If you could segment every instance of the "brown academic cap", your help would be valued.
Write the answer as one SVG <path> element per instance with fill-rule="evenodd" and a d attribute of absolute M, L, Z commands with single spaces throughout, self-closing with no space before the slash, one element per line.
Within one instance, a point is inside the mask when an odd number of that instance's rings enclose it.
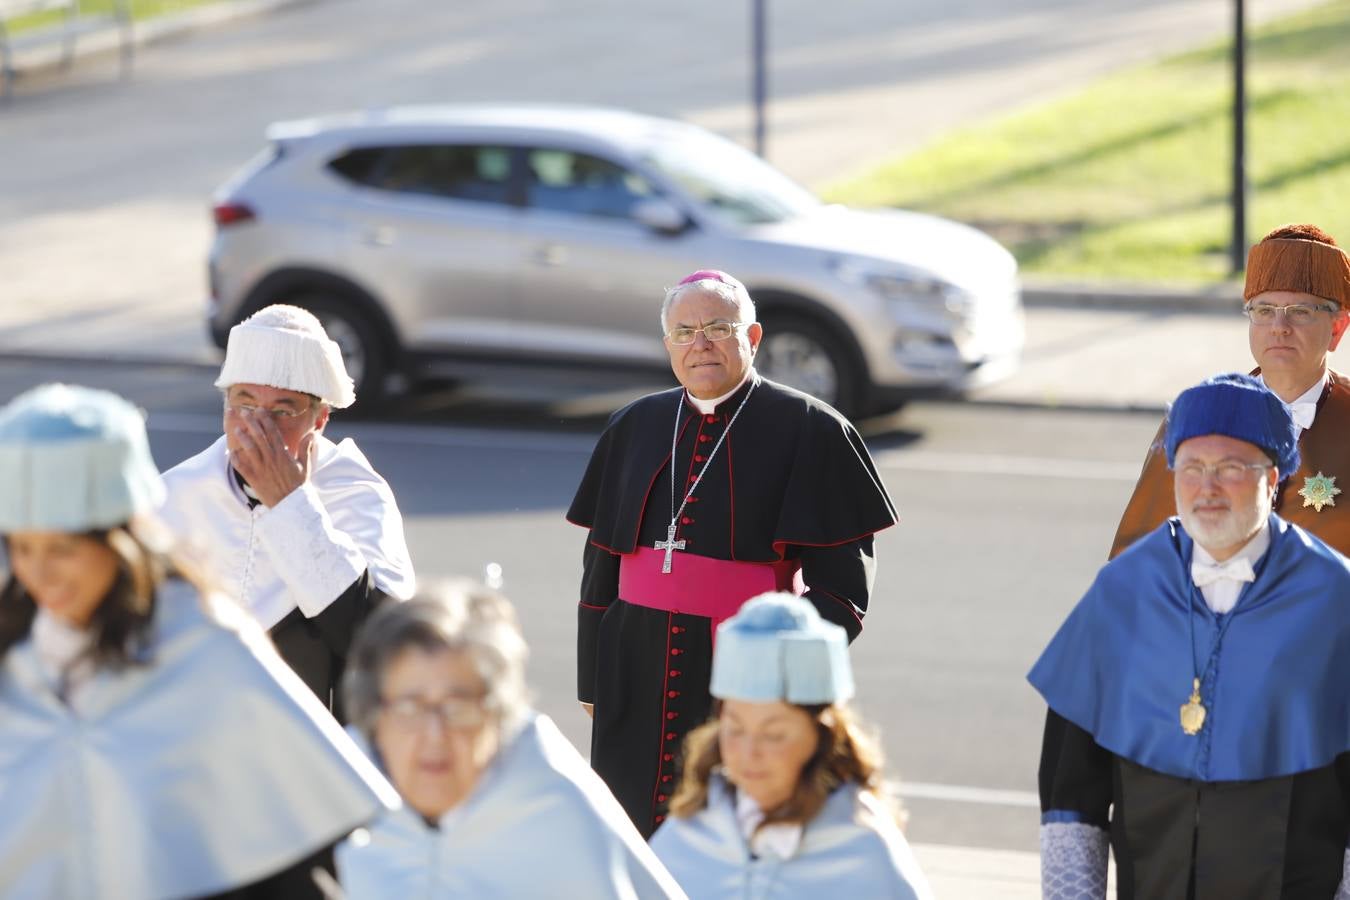
<path fill-rule="evenodd" d="M 1243 299 L 1248 300 L 1264 292 L 1279 290 L 1301 292 L 1336 302 L 1343 307 L 1350 307 L 1350 259 L 1339 247 L 1317 240 L 1281 237 L 1266 239 L 1252 247 L 1248 256 Z"/>

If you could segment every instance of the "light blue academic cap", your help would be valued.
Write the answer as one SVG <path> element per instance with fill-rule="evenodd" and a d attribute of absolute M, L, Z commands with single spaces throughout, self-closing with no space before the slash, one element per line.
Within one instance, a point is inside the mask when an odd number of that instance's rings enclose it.
<path fill-rule="evenodd" d="M 141 411 L 114 393 L 77 386 L 48 384 L 23 393 L 0 410 L 0 533 L 28 530 L 79 531 L 111 527 L 128 522 L 135 515 L 153 510 L 163 501 L 165 488 L 152 458 Z"/>
<path fill-rule="evenodd" d="M 784 701 L 795 704 L 818 704 L 841 703 L 851 698 L 855 690 L 848 653 L 847 635 L 843 628 L 822 619 L 810 602 L 785 591 L 758 595 L 745 603 L 737 613 L 717 628 L 710 691 L 714 697 L 754 702 Z"/>

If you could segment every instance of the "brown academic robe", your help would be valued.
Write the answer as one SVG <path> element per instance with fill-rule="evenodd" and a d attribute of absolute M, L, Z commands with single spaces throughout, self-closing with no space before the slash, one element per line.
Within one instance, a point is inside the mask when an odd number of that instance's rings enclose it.
<path fill-rule="evenodd" d="M 1318 405 L 1317 414 L 1311 427 L 1303 431 L 1299 440 L 1301 467 L 1283 483 L 1275 499 L 1274 512 L 1287 521 L 1307 529 L 1342 554 L 1350 555 L 1350 387 L 1350 378 L 1332 371 Z M 1110 553 L 1111 559 L 1176 513 L 1172 475 L 1168 468 L 1163 437 L 1165 421 L 1149 449 L 1138 481 L 1120 522 Z M 1318 511 L 1299 494 L 1307 477 L 1319 474 L 1336 478 L 1336 486 L 1345 492 Z"/>

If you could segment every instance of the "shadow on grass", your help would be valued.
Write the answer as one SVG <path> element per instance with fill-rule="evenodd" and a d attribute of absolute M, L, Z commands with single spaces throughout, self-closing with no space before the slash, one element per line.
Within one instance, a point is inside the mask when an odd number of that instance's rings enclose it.
<path fill-rule="evenodd" d="M 1344 61 L 1345 47 L 1350 46 L 1350 3 L 1337 4 L 1337 12 L 1321 11 L 1302 20 L 1296 27 L 1288 28 L 1275 27 L 1263 29 L 1248 35 L 1247 50 L 1251 65 L 1259 66 L 1267 62 L 1303 61 L 1315 57 L 1326 57 L 1330 60 Z M 1180 65 L 1225 62 L 1232 55 L 1232 41 L 1227 41 L 1211 47 L 1178 56 L 1170 62 Z"/>
<path fill-rule="evenodd" d="M 1029 222 L 1013 220 L 975 220 L 967 223 L 984 231 L 1009 248 L 1022 266 L 1035 267 L 1055 248 L 1067 241 L 1085 239 L 1113 228 L 1194 212 L 1209 206 L 1228 203 L 1230 196 L 1228 192 L 1213 192 L 1201 196 L 1160 206 L 1134 214 L 1098 221 L 1079 219 Z M 1275 172 L 1252 182 L 1252 190 L 1259 193 L 1283 189 L 1305 178 L 1350 166 L 1350 147 Z M 1226 235 L 1197 248 L 1201 254 L 1221 254 L 1227 252 Z"/>
<path fill-rule="evenodd" d="M 1207 127 L 1219 120 L 1227 120 L 1231 114 L 1231 106 L 1222 102 L 1197 115 L 1181 116 L 1110 140 L 1087 146 L 1075 151 L 1020 167 L 953 189 L 915 198 L 907 207 L 932 210 L 967 197 L 1041 178 L 1137 148 L 1152 142 Z M 1261 93 L 1249 102 L 1249 113 L 1270 111 L 1287 101 L 1301 99 L 1302 93 L 1290 87 Z"/>

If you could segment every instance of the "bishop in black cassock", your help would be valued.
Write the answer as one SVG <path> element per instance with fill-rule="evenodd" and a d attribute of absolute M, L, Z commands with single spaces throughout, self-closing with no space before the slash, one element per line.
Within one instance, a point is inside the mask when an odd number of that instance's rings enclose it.
<path fill-rule="evenodd" d="M 851 640 L 860 632 L 875 574 L 874 533 L 897 522 L 895 511 L 860 436 L 849 422 L 824 402 L 762 378 L 749 365 L 760 328 L 757 324 L 738 386 L 704 413 L 696 407 L 697 394 L 683 387 L 646 396 L 615 413 L 598 443 L 567 516 L 570 522 L 589 528 L 580 596 L 578 642 L 578 697 L 595 708 L 590 761 L 646 837 L 661 823 L 675 785 L 682 738 L 712 712 L 709 684 L 714 628 L 753 595 L 774 589 L 803 591 L 825 619 L 845 627 Z M 668 301 L 668 326 L 702 326 L 718 320 L 737 321 L 735 305 L 695 311 L 687 324 L 680 315 L 685 307 Z M 698 484 L 676 519 L 669 573 L 662 573 L 671 519 L 694 482 Z M 695 273 L 718 282 L 745 289 L 724 273 Z M 676 375 L 687 381 L 672 346 Z"/>

